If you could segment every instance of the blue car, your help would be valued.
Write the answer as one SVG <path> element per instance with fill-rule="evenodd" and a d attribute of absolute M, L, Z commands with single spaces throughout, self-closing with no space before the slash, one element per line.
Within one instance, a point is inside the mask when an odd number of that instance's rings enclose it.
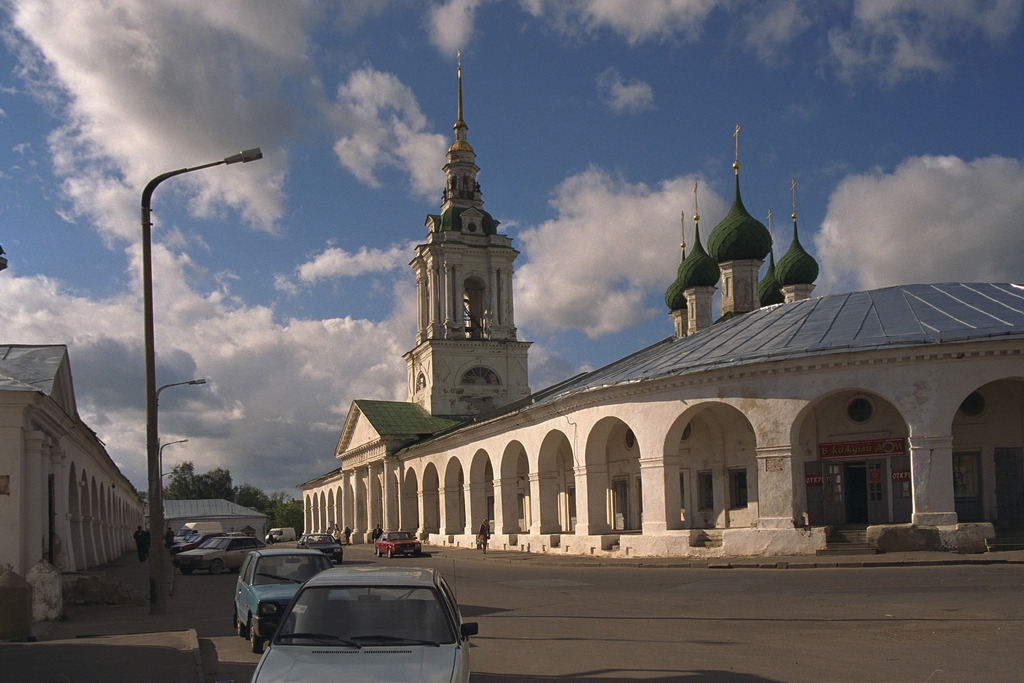
<path fill-rule="evenodd" d="M 281 615 L 298 589 L 307 579 L 332 566 L 331 559 L 320 551 L 282 548 L 278 549 L 262 549 L 250 552 L 239 571 L 233 614 L 233 624 L 239 636 L 250 640 L 252 653 L 262 653 L 264 644 L 273 634 Z"/>

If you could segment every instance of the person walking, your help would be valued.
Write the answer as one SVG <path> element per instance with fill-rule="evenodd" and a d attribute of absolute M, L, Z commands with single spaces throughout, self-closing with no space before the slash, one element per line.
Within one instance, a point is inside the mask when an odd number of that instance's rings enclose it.
<path fill-rule="evenodd" d="M 483 519 L 479 528 L 476 540 L 477 542 L 477 547 L 486 553 L 488 542 L 490 535 L 489 523 L 487 519 Z"/>
<path fill-rule="evenodd" d="M 344 530 L 344 541 L 346 545 L 350 545 L 350 539 L 352 531 L 350 527 L 347 524 Z"/>
<path fill-rule="evenodd" d="M 149 544 L 149 535 L 140 524 L 132 535 L 136 545 L 139 562 L 144 562 L 148 556 Z"/>

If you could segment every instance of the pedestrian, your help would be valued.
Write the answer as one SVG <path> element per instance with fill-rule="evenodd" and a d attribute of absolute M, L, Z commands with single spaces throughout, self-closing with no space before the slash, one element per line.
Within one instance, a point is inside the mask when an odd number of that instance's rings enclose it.
<path fill-rule="evenodd" d="M 347 524 L 344 530 L 344 540 L 346 545 L 350 545 L 351 529 Z"/>
<path fill-rule="evenodd" d="M 332 538 L 340 544 L 340 538 L 341 538 L 338 525 L 335 523 L 331 532 Z"/>
<path fill-rule="evenodd" d="M 485 518 L 480 525 L 476 539 L 477 547 L 486 553 L 488 541 L 490 536 L 489 521 Z"/>
<path fill-rule="evenodd" d="M 140 524 L 132 535 L 136 545 L 139 562 L 145 562 L 148 552 L 148 547 L 146 541 L 146 533 Z"/>
<path fill-rule="evenodd" d="M 383 532 L 383 530 L 380 524 L 377 524 L 374 529 L 372 533 L 372 540 L 375 541 L 379 539 Z"/>
<path fill-rule="evenodd" d="M 164 536 L 164 542 L 165 548 L 169 550 L 173 546 L 174 542 L 174 533 L 171 527 L 169 525 Z"/>

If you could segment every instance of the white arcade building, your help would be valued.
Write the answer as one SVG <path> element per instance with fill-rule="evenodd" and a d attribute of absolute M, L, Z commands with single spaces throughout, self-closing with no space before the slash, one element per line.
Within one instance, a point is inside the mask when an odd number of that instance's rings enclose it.
<path fill-rule="evenodd" d="M 942 549 L 980 553 L 1000 525 L 1024 524 L 1024 286 L 1012 284 L 923 284 L 810 298 L 818 266 L 798 242 L 794 209 L 792 248 L 775 264 L 769 231 L 743 208 L 737 159 L 735 204 L 703 246 L 699 235 L 665 296 L 675 322 L 675 335 L 594 371 L 533 394 L 527 384 L 527 342 L 517 340 L 511 282 L 516 252 L 483 205 L 462 108 L 460 72 L 458 120 L 444 170 L 447 178 L 440 215 L 428 215 L 426 242 L 417 247 L 412 263 L 417 282 L 418 330 L 414 348 L 406 354 L 409 402 L 354 400 L 335 449 L 339 468 L 302 484 L 306 532 L 351 526 L 354 542 L 364 542 L 375 525 L 413 531 L 427 543 L 471 547 L 482 519 L 492 528 L 491 547 L 533 552 L 697 557 L 803 554 L 825 549 L 832 531 L 853 528 L 876 549 Z M 712 294 L 720 288 L 722 315 L 712 322 Z M 767 257 L 770 265 L 759 283 L 758 272 Z"/>

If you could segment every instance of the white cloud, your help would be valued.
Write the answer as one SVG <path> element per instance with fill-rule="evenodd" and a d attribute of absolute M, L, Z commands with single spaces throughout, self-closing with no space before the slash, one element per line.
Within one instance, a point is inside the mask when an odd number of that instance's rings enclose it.
<path fill-rule="evenodd" d="M 242 12 L 235 3 L 182 3 L 171 0 L 120 0 L 103 3 L 64 2 L 56 0 L 24 0 L 9 4 L 13 40 L 18 40 L 23 72 L 31 81 L 32 91 L 51 102 L 66 123 L 49 137 L 57 173 L 66 180 L 64 189 L 76 215 L 87 216 L 112 238 L 137 239 L 126 215 L 136 214 L 139 192 L 149 179 L 165 171 L 211 161 L 260 144 L 269 150 L 295 127 L 298 115 L 290 98 L 281 96 L 294 79 L 305 80 L 310 74 L 304 28 L 314 15 L 307 4 L 260 2 L 258 8 Z M 237 208 L 251 225 L 271 231 L 282 210 L 281 189 L 286 167 L 285 156 L 270 152 L 261 164 L 190 175 L 178 181 L 196 192 L 191 209 L 199 214 L 211 214 L 216 206 Z"/>
<path fill-rule="evenodd" d="M 598 91 L 606 105 L 614 112 L 618 114 L 626 113 L 637 114 L 653 107 L 653 91 L 650 85 L 643 81 L 636 79 L 624 81 L 617 67 L 610 67 L 600 74 L 596 80 Z"/>
<path fill-rule="evenodd" d="M 387 167 L 409 172 L 413 192 L 424 198 L 433 198 L 445 182 L 438 161 L 444 158 L 447 145 L 444 135 L 427 132 L 428 124 L 411 89 L 402 83 L 395 75 L 366 68 L 351 73 L 347 82 L 339 87 L 335 119 L 349 134 L 343 135 L 335 142 L 334 150 L 341 164 L 350 172 L 370 187 L 380 187 L 377 172 Z"/>
<path fill-rule="evenodd" d="M 947 52 L 950 44 L 962 44 L 979 36 L 987 42 L 999 42 L 1015 31 L 1021 20 L 1021 0 L 856 0 L 850 28 L 832 27 L 828 39 L 833 59 L 838 63 L 840 76 L 851 80 L 865 73 L 880 74 L 884 81 L 894 84 L 921 72 L 941 72 L 955 67 Z"/>
<path fill-rule="evenodd" d="M 452 56 L 469 45 L 472 37 L 476 12 L 483 0 L 448 0 L 430 8 L 428 12 L 428 19 L 430 39 L 443 55 Z"/>
<path fill-rule="evenodd" d="M 312 283 L 319 280 L 340 277 L 351 277 L 376 272 L 387 272 L 407 264 L 414 249 L 411 244 L 397 244 L 385 249 L 368 248 L 362 247 L 354 253 L 335 247 L 328 248 L 309 261 L 298 266 L 298 278 L 305 283 Z"/>
<path fill-rule="evenodd" d="M 559 216 L 536 227 L 523 230 L 516 237 L 525 261 L 516 271 L 516 296 L 517 322 L 541 330 L 581 329 L 593 337 L 621 330 L 658 312 L 645 308 L 645 297 L 653 290 L 665 291 L 679 265 L 679 251 L 666 246 L 679 243 L 681 214 L 692 215 L 693 176 L 664 180 L 654 188 L 616 178 L 601 170 L 594 168 L 563 181 L 551 202 Z M 701 213 L 704 218 L 724 215 L 724 201 L 708 189 L 700 190 Z M 692 222 L 687 222 L 688 242 L 692 240 Z M 702 238 L 705 243 L 710 228 L 706 227 Z"/>
<path fill-rule="evenodd" d="M 193 459 L 202 470 L 219 466 L 231 469 L 237 480 L 274 490 L 335 466 L 329 460 L 352 398 L 405 399 L 406 381 L 401 355 L 411 337 L 416 313 L 401 306 L 391 319 L 379 322 L 349 318 L 274 321 L 273 309 L 262 306 L 242 306 L 224 291 L 201 297 L 184 285 L 187 260 L 176 258 L 158 245 L 154 248 L 157 361 L 157 373 L 160 384 L 205 377 L 208 386 L 174 388 L 161 395 L 160 426 L 163 441 L 186 438 L 190 441 L 167 451 L 166 470 L 181 460 Z M 134 293 L 95 301 L 66 292 L 61 282 L 47 278 L 22 278 L 5 273 L 0 282 L 0 329 L 18 331 L 6 343 L 67 343 L 81 416 L 106 444 L 114 460 L 137 486 L 145 486 L 145 429 L 140 300 Z"/>
<path fill-rule="evenodd" d="M 1024 281 L 1024 269 L 1018 256 L 1024 252 L 1024 234 L 1021 230 L 1021 217 L 1024 213 L 1024 167 L 1020 160 L 994 156 L 968 161 L 953 156 L 908 158 L 889 174 L 881 171 L 846 177 L 836 187 L 829 200 L 826 218 L 814 241 L 821 264 L 820 294 L 838 290 L 874 288 L 906 283 L 961 281 Z"/>
<path fill-rule="evenodd" d="M 718 5 L 722 4 L 721 0 L 520 0 L 524 9 L 536 17 L 551 17 L 557 27 L 569 33 L 592 33 L 602 29 L 608 29 L 622 36 L 632 45 L 649 40 L 666 40 L 681 34 L 684 38 L 695 39 L 700 35 L 705 19 Z"/>

